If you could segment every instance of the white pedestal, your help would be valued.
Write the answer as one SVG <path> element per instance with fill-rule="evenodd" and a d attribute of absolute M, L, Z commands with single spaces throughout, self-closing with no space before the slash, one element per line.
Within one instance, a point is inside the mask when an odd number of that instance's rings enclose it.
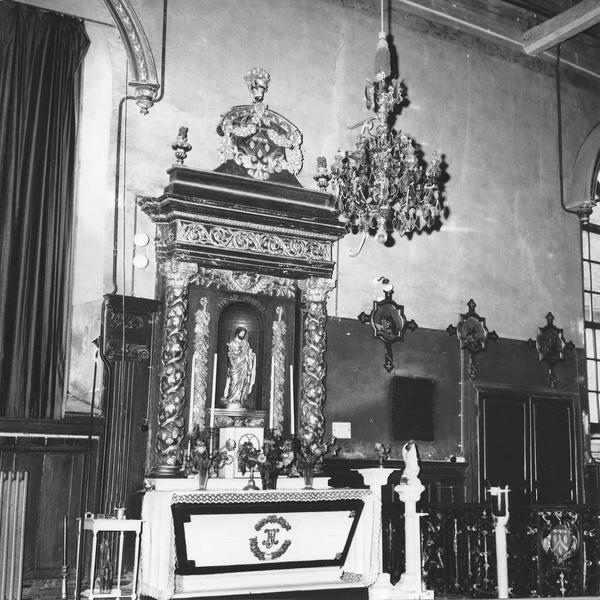
<path fill-rule="evenodd" d="M 390 578 L 389 574 L 383 572 L 382 561 L 382 534 L 381 517 L 379 533 L 377 537 L 378 565 L 378 575 L 377 579 L 368 589 L 370 600 L 388 600 L 393 592 L 394 587 L 390 582 Z M 358 471 L 363 477 L 365 484 L 369 486 L 371 490 L 381 503 L 381 487 L 386 484 L 390 475 L 395 469 L 379 467 L 360 469 Z"/>
<path fill-rule="evenodd" d="M 426 590 L 423 586 L 422 580 L 421 563 L 420 517 L 426 513 L 417 513 L 416 504 L 425 488 L 417 478 L 415 482 L 404 482 L 396 486 L 395 489 L 405 506 L 405 571 L 396 585 L 393 592 L 389 597 L 390 600 L 400 599 L 404 600 L 423 599 L 431 599 L 435 596 L 433 590 Z"/>

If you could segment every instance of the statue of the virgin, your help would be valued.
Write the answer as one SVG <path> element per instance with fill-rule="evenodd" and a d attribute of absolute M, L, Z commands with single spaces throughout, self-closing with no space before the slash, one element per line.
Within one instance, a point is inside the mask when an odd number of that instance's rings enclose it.
<path fill-rule="evenodd" d="M 227 344 L 228 352 L 228 364 L 226 382 L 224 391 L 221 403 L 230 408 L 247 408 L 247 403 L 248 397 L 252 391 L 255 382 L 256 374 L 256 356 L 247 339 L 247 329 L 244 327 L 237 327 L 233 337 Z"/>

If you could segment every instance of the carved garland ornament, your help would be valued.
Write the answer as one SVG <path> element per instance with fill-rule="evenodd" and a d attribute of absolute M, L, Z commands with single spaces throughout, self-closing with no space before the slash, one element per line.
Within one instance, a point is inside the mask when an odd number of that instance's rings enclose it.
<path fill-rule="evenodd" d="M 324 426 L 323 407 L 325 400 L 325 387 L 323 382 L 326 371 L 324 356 L 326 345 L 326 298 L 333 286 L 329 280 L 311 278 L 305 282 L 299 284 L 303 294 L 305 316 L 304 317 L 304 345 L 302 351 L 302 392 L 300 438 L 301 442 L 306 444 L 321 443 L 324 433 Z"/>
<path fill-rule="evenodd" d="M 271 276 L 224 270 L 216 270 L 200 267 L 198 275 L 193 282 L 205 288 L 213 287 L 219 289 L 248 294 L 259 294 L 277 297 L 295 298 L 296 285 L 294 280 L 283 278 L 276 278 Z"/>
<path fill-rule="evenodd" d="M 186 367 L 187 332 L 186 325 L 188 306 L 187 294 L 189 281 L 196 272 L 198 267 L 194 264 L 170 261 L 160 264 L 159 268 L 166 281 L 166 296 L 164 338 L 161 360 L 160 387 L 161 395 L 158 412 L 158 429 L 156 443 L 158 471 L 163 474 L 173 474 L 178 471 L 179 465 L 180 444 L 184 434 L 185 381 Z"/>
<path fill-rule="evenodd" d="M 269 233 L 253 232 L 229 227 L 205 225 L 198 223 L 179 221 L 178 226 L 177 239 L 184 242 L 238 250 L 250 250 L 262 254 L 295 258 L 305 258 L 313 260 L 329 260 L 330 245 L 326 243 L 289 237 L 280 236 Z"/>
<path fill-rule="evenodd" d="M 194 352 L 192 369 L 193 375 L 193 385 L 192 396 L 190 400 L 192 403 L 192 425 L 197 423 L 202 431 L 205 427 L 205 408 L 207 400 L 208 364 L 209 336 L 209 329 L 211 316 L 207 309 L 208 303 L 208 299 L 204 297 L 200 300 L 201 308 L 196 312 L 195 319 L 195 329 Z"/>
<path fill-rule="evenodd" d="M 283 435 L 283 425 L 284 417 L 283 413 L 284 395 L 285 371 L 285 349 L 286 325 L 282 318 L 283 308 L 278 306 L 276 310 L 278 319 L 272 323 L 272 350 L 273 372 L 273 394 L 272 399 L 273 405 L 273 417 L 274 415 L 273 427 L 277 435 Z"/>

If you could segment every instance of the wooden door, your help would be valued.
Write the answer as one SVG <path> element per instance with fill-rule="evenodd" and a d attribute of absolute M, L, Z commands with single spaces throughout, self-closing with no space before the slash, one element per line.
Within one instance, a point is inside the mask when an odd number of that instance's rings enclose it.
<path fill-rule="evenodd" d="M 572 406 L 570 402 L 562 399 L 533 397 L 531 402 L 532 406 L 532 430 L 534 434 L 532 448 L 532 502 L 537 503 L 574 503 L 577 495 L 575 457 L 574 430 Z"/>
<path fill-rule="evenodd" d="M 577 484 L 575 432 L 572 400 L 567 398 L 535 396 L 527 394 L 486 392 L 480 396 L 480 463 L 481 495 L 483 500 L 486 487 L 490 485 L 510 486 L 510 503 L 515 505 L 532 504 L 568 504 L 577 502 Z"/>
<path fill-rule="evenodd" d="M 511 503 L 526 504 L 530 502 L 530 473 L 529 454 L 528 397 L 487 395 L 482 398 L 481 405 L 480 435 L 482 496 L 489 485 L 509 486 Z"/>

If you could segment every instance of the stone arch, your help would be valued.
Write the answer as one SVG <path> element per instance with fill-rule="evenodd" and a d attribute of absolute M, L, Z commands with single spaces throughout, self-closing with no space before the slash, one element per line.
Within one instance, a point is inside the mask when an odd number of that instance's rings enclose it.
<path fill-rule="evenodd" d="M 155 60 L 145 32 L 129 0 L 103 0 L 113 19 L 119 32 L 121 39 L 126 50 L 133 76 L 129 83 L 134 89 L 135 100 L 142 113 L 146 114 L 153 105 L 160 85 L 158 81 Z"/>
<path fill-rule="evenodd" d="M 595 191 L 597 183 L 598 171 L 600 167 L 600 124 L 597 124 L 587 136 L 578 153 L 573 166 L 565 203 L 566 208 L 577 213 L 582 221 L 587 220 L 595 205 Z"/>

